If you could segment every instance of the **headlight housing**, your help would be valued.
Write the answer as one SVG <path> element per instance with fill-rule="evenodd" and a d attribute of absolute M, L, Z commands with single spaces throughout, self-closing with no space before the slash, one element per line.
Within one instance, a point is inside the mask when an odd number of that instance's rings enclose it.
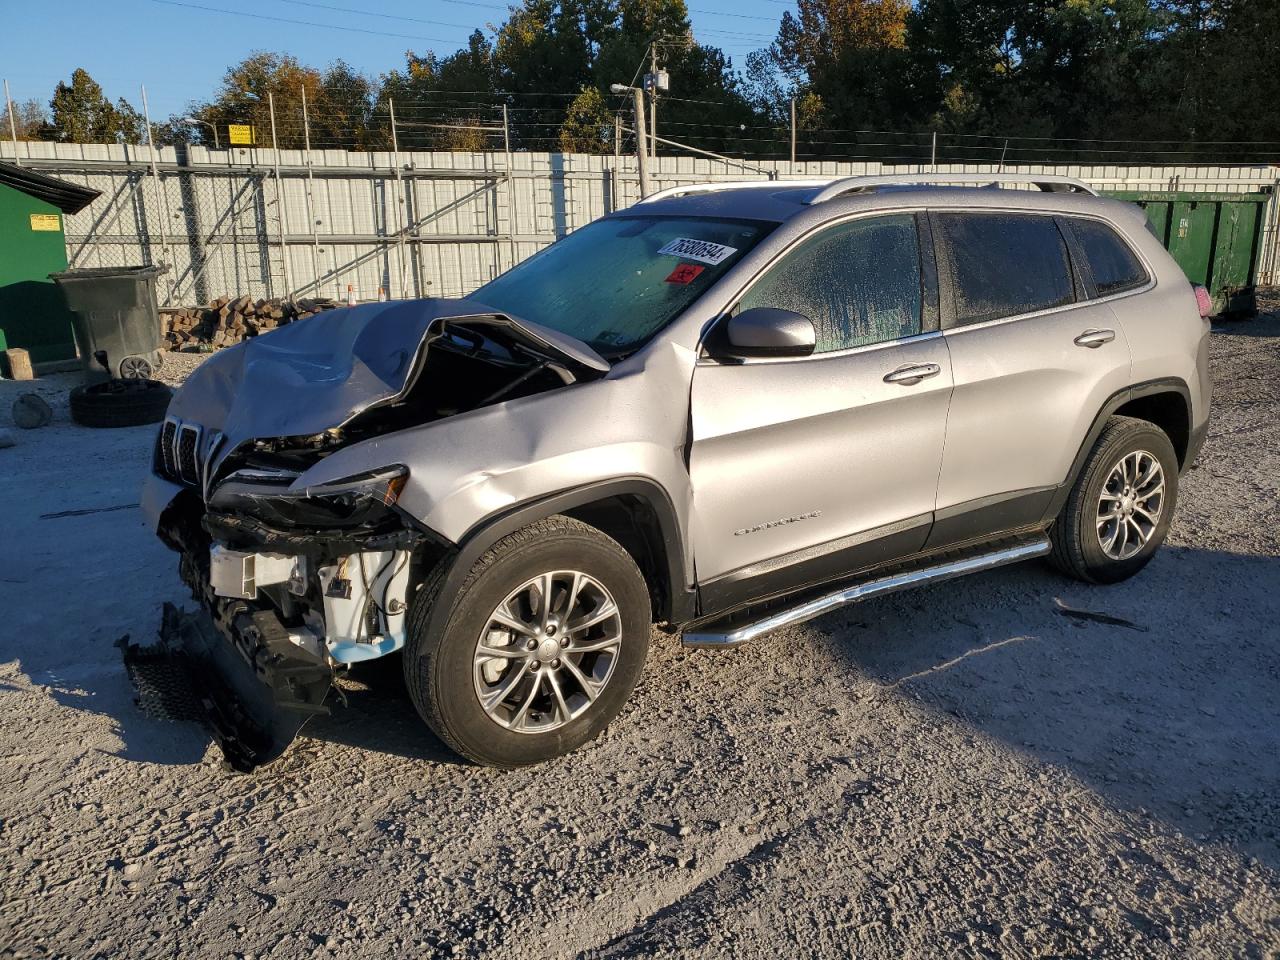
<path fill-rule="evenodd" d="M 392 510 L 408 478 L 408 469 L 399 464 L 325 483 L 296 489 L 279 485 L 279 475 L 272 472 L 249 469 L 233 472 L 215 489 L 208 505 L 218 512 L 242 514 L 275 528 L 347 529 L 380 527 L 395 515 Z"/>

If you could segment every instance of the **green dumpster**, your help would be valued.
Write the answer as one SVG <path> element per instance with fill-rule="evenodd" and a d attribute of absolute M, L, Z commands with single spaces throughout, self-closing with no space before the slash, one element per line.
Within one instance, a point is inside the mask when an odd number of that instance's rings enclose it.
<path fill-rule="evenodd" d="M 1257 270 L 1267 206 L 1272 199 L 1271 192 L 1223 193 L 1108 191 L 1109 196 L 1133 202 L 1144 208 L 1151 228 L 1191 281 L 1205 286 L 1212 297 L 1215 315 L 1250 316 L 1257 312 L 1255 290 Z"/>
<path fill-rule="evenodd" d="M 67 269 L 63 216 L 82 209 L 99 195 L 97 191 L 40 174 L 28 168 L 0 162 L 0 349 L 16 347 L 26 348 L 34 365 L 73 359 L 76 355 L 71 316 L 48 274 Z"/>

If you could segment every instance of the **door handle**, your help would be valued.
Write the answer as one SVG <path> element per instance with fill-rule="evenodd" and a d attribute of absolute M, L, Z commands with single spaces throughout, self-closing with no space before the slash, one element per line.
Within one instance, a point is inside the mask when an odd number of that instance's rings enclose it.
<path fill-rule="evenodd" d="M 1074 339 L 1074 343 L 1079 346 L 1095 349 L 1114 340 L 1116 335 L 1114 330 L 1108 329 L 1088 329 Z"/>
<path fill-rule="evenodd" d="M 937 376 L 941 371 L 939 364 L 929 363 L 922 364 L 906 364 L 894 370 L 883 377 L 884 382 L 909 386 L 917 384 L 927 378 Z"/>

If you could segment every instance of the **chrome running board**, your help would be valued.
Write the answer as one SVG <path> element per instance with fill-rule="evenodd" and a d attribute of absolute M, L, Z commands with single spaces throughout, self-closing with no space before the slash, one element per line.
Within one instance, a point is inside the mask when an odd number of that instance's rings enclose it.
<path fill-rule="evenodd" d="M 724 632 L 701 630 L 682 634 L 682 644 L 689 647 L 718 649 L 735 647 L 777 630 L 804 622 L 836 609 L 873 597 L 991 569 L 1047 554 L 1052 549 L 1048 540 L 1041 540 L 994 552 L 916 570 L 855 585 L 778 612 L 755 622 Z"/>

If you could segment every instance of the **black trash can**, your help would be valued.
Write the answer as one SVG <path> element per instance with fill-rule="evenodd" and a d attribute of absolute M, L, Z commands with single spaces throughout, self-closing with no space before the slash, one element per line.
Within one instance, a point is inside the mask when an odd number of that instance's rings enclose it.
<path fill-rule="evenodd" d="M 88 381 L 109 376 L 136 380 L 151 378 L 161 365 L 163 336 L 157 301 L 156 278 L 168 268 L 161 266 L 73 269 L 49 275 L 61 291 L 72 314 L 75 339 Z M 106 370 L 99 359 L 102 353 L 106 356 Z"/>

